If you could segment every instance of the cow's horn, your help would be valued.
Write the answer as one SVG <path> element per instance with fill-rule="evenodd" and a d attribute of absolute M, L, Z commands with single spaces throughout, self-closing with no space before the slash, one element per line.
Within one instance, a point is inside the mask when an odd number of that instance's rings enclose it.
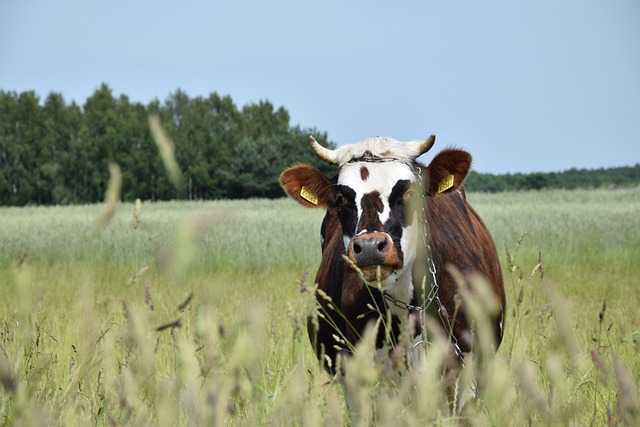
<path fill-rule="evenodd" d="M 337 165 L 338 163 L 336 152 L 333 150 L 328 149 L 320 145 L 311 134 L 310 137 L 310 144 L 313 151 L 316 156 L 327 163 Z"/>
<path fill-rule="evenodd" d="M 407 143 L 411 146 L 413 153 L 415 153 L 415 158 L 416 158 L 430 150 L 433 145 L 434 145 L 436 137 L 433 133 L 432 135 L 425 139 L 421 140 L 412 141 Z"/>

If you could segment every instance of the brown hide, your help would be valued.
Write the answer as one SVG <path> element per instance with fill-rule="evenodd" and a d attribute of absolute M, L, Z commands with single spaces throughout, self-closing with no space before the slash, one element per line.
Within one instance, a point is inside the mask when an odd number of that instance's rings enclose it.
<path fill-rule="evenodd" d="M 415 165 L 422 173 L 422 182 L 425 186 L 425 198 L 418 198 L 419 204 L 426 200 L 427 221 L 429 226 L 429 238 L 439 286 L 439 297 L 450 318 L 454 316 L 457 285 L 446 269 L 450 264 L 463 273 L 478 273 L 485 277 L 492 288 L 500 303 L 500 311 L 494 319 L 496 344 L 500 343 L 503 329 L 498 325 L 503 319 L 505 300 L 501 270 L 495 244 L 482 220 L 466 201 L 462 184 L 470 166 L 472 156 L 461 150 L 444 150 L 435 157 L 428 167 L 420 164 Z M 317 332 L 312 321 L 308 322 L 308 332 L 315 351 L 330 372 L 334 372 L 340 345 L 332 336 L 343 336 L 355 345 L 368 322 L 376 320 L 380 315 L 371 312 L 362 319 L 358 316 L 369 311 L 367 304 L 380 308 L 383 316 L 386 305 L 381 293 L 376 289 L 365 285 L 346 265 L 342 257 L 345 253 L 343 234 L 333 201 L 333 185 L 336 181 L 326 177 L 318 170 L 306 165 L 298 165 L 284 171 L 280 179 L 283 189 L 305 207 L 322 207 L 327 209 L 321 230 L 323 239 L 322 258 L 315 280 L 318 285 L 331 299 L 331 303 L 344 314 L 354 329 L 348 328 L 344 319 L 328 306 L 329 302 L 321 296 L 317 297 L 323 313 L 328 319 L 319 318 Z M 463 304 L 457 312 L 453 334 L 464 352 L 470 351 L 472 343 L 467 339 L 470 327 L 465 316 L 465 309 Z M 414 284 L 419 284 L 428 272 L 424 246 L 419 242 L 417 258 L 413 268 Z M 319 197 L 317 203 L 309 203 L 301 194 L 303 187 L 308 188 Z M 453 185 L 439 193 L 439 184 L 452 176 Z M 399 332 L 398 318 L 394 318 L 391 326 L 395 335 Z M 381 326 L 378 337 L 378 346 L 382 345 L 385 332 Z M 413 301 L 405 301 L 413 305 L 421 305 L 415 290 Z M 367 179 L 368 173 L 361 170 L 361 179 Z M 328 363 L 324 355 L 332 361 Z M 431 309 L 429 315 L 435 315 Z M 436 318 L 438 324 L 443 324 Z"/>
<path fill-rule="evenodd" d="M 348 327 L 343 317 L 337 314 L 336 310 L 328 308 L 330 302 L 322 296 L 317 297 L 318 302 L 322 307 L 321 312 L 329 319 L 318 318 L 318 331 L 314 327 L 313 322 L 309 318 L 308 327 L 308 334 L 313 347 L 318 357 L 329 371 L 333 373 L 338 353 L 336 346 L 344 348 L 334 337 L 343 335 L 354 345 L 358 342 L 361 334 L 369 322 L 374 321 L 380 316 L 376 313 L 370 313 L 363 317 L 359 316 L 368 311 L 367 304 L 380 308 L 383 316 L 385 312 L 385 303 L 379 291 L 365 285 L 361 280 L 352 270 L 348 269 L 342 257 L 345 253 L 341 226 L 336 214 L 335 209 L 329 208 L 322 224 L 321 231 L 324 241 L 322 247 L 322 259 L 315 278 L 315 284 L 331 298 L 331 304 L 335 304 L 353 328 Z M 377 347 L 383 346 L 384 332 L 381 327 L 377 339 Z M 399 328 L 397 320 L 393 322 L 393 333 L 399 334 Z M 331 359 L 330 363 L 321 358 L 325 355 Z M 341 332 L 337 332 L 333 324 L 337 325 Z"/>
<path fill-rule="evenodd" d="M 502 330 L 498 325 L 503 315 L 502 310 L 506 307 L 502 275 L 497 252 L 493 239 L 480 217 L 464 198 L 461 187 L 460 192 L 456 191 L 427 198 L 427 217 L 429 225 L 430 243 L 432 247 L 433 260 L 436 267 L 440 299 L 450 318 L 450 323 L 455 310 L 455 299 L 457 285 L 452 277 L 446 270 L 447 265 L 451 265 L 463 274 L 478 273 L 485 277 L 499 301 L 501 309 L 494 319 L 496 344 L 499 345 L 502 338 Z M 463 304 L 459 309 L 454 325 L 454 334 L 457 338 L 463 352 L 471 351 L 470 344 L 465 337 L 464 330 L 469 328 Z"/>
<path fill-rule="evenodd" d="M 321 232 L 323 239 L 321 263 L 315 277 L 315 281 L 320 289 L 326 293 L 334 304 L 340 304 L 342 293 L 341 279 L 344 275 L 345 264 L 341 257 L 344 253 L 344 245 L 342 241 L 342 234 L 341 227 L 334 208 L 329 208 L 322 224 Z M 326 299 L 318 296 L 317 301 L 322 307 L 322 311 L 329 319 L 318 318 L 318 328 L 316 332 L 312 320 L 308 320 L 308 334 L 313 347 L 318 357 L 325 365 L 328 370 L 333 372 L 337 353 L 335 346 L 339 345 L 332 335 L 340 335 L 331 324 L 334 323 L 340 331 L 346 331 L 346 323 L 342 317 L 328 307 L 329 303 Z M 321 358 L 324 354 L 332 360 L 330 364 Z"/>

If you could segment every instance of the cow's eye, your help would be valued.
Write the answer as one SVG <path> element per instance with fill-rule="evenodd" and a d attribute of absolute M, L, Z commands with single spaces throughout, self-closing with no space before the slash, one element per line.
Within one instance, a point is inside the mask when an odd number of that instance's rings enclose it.
<path fill-rule="evenodd" d="M 340 209 L 354 205 L 354 200 L 355 192 L 349 188 L 344 186 L 338 186 L 342 188 L 337 188 L 334 194 L 334 199 L 333 201 L 336 208 Z"/>

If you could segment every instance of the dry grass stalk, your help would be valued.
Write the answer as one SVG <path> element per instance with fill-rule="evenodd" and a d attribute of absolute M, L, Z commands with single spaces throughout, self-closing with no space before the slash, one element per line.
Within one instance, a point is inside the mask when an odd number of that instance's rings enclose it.
<path fill-rule="evenodd" d="M 175 156 L 175 146 L 173 142 L 166 132 L 161 123 L 160 119 L 157 115 L 153 114 L 148 117 L 149 126 L 155 143 L 159 150 L 162 159 L 170 180 L 174 185 L 178 186 L 181 179 L 181 172 Z"/>
<path fill-rule="evenodd" d="M 132 224 L 134 229 L 137 229 L 140 225 L 142 221 L 141 214 L 142 216 L 142 204 L 141 199 L 137 198 L 134 203 L 133 224 Z"/>
<path fill-rule="evenodd" d="M 114 216 L 118 205 L 120 201 L 121 188 L 122 184 L 122 175 L 121 170 L 118 164 L 114 162 L 109 162 L 109 169 L 110 177 L 105 195 L 104 203 L 98 215 L 94 224 L 94 228 L 98 230 L 102 229 Z"/>

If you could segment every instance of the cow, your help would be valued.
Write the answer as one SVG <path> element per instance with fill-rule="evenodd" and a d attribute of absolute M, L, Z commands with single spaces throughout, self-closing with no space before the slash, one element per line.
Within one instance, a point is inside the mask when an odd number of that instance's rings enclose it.
<path fill-rule="evenodd" d="M 451 265 L 463 275 L 474 273 L 484 277 L 499 304 L 499 311 L 490 315 L 497 348 L 502 338 L 504 325 L 505 296 L 501 269 L 494 241 L 483 221 L 467 202 L 463 183 L 471 167 L 472 155 L 458 148 L 447 148 L 437 154 L 427 166 L 415 160 L 435 144 L 435 134 L 425 139 L 402 143 L 392 138 L 375 137 L 331 150 L 322 146 L 310 135 L 310 144 L 314 154 L 325 162 L 340 167 L 337 176 L 329 177 L 316 168 L 303 163 L 284 169 L 279 178 L 282 189 L 302 206 L 327 210 L 321 225 L 321 260 L 315 279 L 318 289 L 316 296 L 322 315 L 317 321 L 308 323 L 309 337 L 317 356 L 329 372 L 334 373 L 340 356 L 349 354 L 369 323 L 391 314 L 392 322 L 384 322 L 391 331 L 379 331 L 375 346 L 383 348 L 385 336 L 401 333 L 403 323 L 415 312 L 430 306 L 424 313 L 435 319 L 450 340 L 459 364 L 464 364 L 464 356 L 473 348 L 473 329 L 465 314 L 465 306 L 457 295 L 459 285 L 451 271 Z M 427 292 L 422 291 L 423 282 L 428 287 Z"/>

